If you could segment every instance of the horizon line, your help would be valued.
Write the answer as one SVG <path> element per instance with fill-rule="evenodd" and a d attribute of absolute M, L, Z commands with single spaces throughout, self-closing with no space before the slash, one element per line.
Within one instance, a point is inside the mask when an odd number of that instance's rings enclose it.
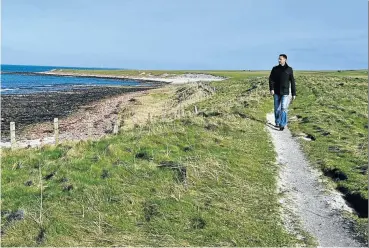
<path fill-rule="evenodd" d="M 16 66 L 36 66 L 53 67 L 72 68 L 76 68 L 97 69 L 102 70 L 106 69 L 117 70 L 132 70 L 151 71 L 269 71 L 272 69 L 131 69 L 114 67 L 110 67 L 78 66 L 73 66 L 55 65 L 51 65 L 19 64 L 0 64 L 1 66 L 5 65 Z M 368 68 L 356 69 L 297 69 L 293 68 L 295 72 L 296 71 L 368 71 Z"/>

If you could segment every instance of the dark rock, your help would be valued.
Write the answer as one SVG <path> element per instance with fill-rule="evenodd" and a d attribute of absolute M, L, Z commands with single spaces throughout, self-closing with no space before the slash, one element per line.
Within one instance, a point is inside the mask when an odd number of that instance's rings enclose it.
<path fill-rule="evenodd" d="M 205 117 L 220 116 L 222 115 L 222 113 L 215 111 L 211 112 L 202 112 L 203 116 Z"/>
<path fill-rule="evenodd" d="M 15 212 L 13 212 L 8 215 L 7 219 L 9 222 L 17 220 L 21 220 L 24 219 L 24 211 L 22 210 L 18 210 Z"/>
<path fill-rule="evenodd" d="M 196 217 L 191 220 L 192 228 L 195 229 L 204 229 L 206 225 L 206 223 L 204 219 L 200 217 Z"/>
<path fill-rule="evenodd" d="M 314 141 L 316 140 L 316 137 L 315 136 L 311 134 L 307 134 L 306 137 L 307 138 L 308 138 Z"/>
<path fill-rule="evenodd" d="M 31 186 L 33 184 L 32 180 L 30 180 L 26 182 L 23 184 L 26 186 Z"/>
<path fill-rule="evenodd" d="M 1 210 L 1 216 L 5 216 L 10 214 L 12 212 L 8 210 Z"/>
<path fill-rule="evenodd" d="M 249 117 L 245 114 L 237 111 L 236 113 L 235 111 L 235 114 L 240 116 L 242 118 L 247 118 Z"/>
<path fill-rule="evenodd" d="M 134 156 L 139 159 L 150 160 L 152 159 L 146 151 L 142 151 L 140 152 L 139 152 Z"/>
<path fill-rule="evenodd" d="M 43 177 L 43 179 L 48 180 L 52 178 L 55 174 L 55 172 L 53 172 Z"/>
<path fill-rule="evenodd" d="M 37 237 L 36 236 L 36 240 L 37 244 L 41 244 L 45 241 L 46 231 L 44 228 L 41 228 Z"/>
<path fill-rule="evenodd" d="M 186 148 L 185 146 L 183 150 L 186 152 L 192 151 L 192 147 L 190 146 L 186 146 Z"/>
<path fill-rule="evenodd" d="M 259 86 L 256 85 L 254 85 L 248 89 L 242 93 L 249 93 L 254 90 Z"/>
<path fill-rule="evenodd" d="M 322 132 L 323 137 L 324 136 L 327 136 L 331 134 L 330 132 L 326 131 Z"/>
<path fill-rule="evenodd" d="M 64 177 L 60 179 L 60 182 L 68 182 L 69 181 L 68 178 Z"/>
<path fill-rule="evenodd" d="M 103 170 L 101 177 L 103 179 L 110 177 L 110 174 L 108 170 L 104 169 Z"/>
<path fill-rule="evenodd" d="M 69 184 L 71 185 L 67 185 L 63 187 L 63 191 L 70 191 L 74 188 L 73 185 Z"/>
<path fill-rule="evenodd" d="M 302 123 L 306 123 L 310 122 L 309 118 L 307 117 L 303 117 L 301 121 Z"/>

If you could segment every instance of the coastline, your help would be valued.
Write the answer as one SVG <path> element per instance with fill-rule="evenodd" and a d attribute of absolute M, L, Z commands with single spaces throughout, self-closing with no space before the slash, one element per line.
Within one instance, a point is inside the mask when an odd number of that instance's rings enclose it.
<path fill-rule="evenodd" d="M 91 120 L 99 123 L 94 126 L 95 132 L 94 137 L 101 137 L 100 129 L 107 131 L 108 123 L 112 123 L 116 120 L 118 111 L 123 103 L 136 96 L 159 87 L 139 86 L 130 87 L 124 86 L 91 86 L 87 87 L 75 87 L 73 90 L 65 92 L 39 93 L 19 95 L 2 95 L 1 100 L 2 111 L 1 122 L 1 146 L 6 147 L 10 140 L 9 127 L 11 121 L 14 121 L 16 126 L 16 141 L 25 140 L 44 139 L 53 135 L 53 121 L 55 117 L 59 119 L 60 140 L 69 139 L 73 136 L 78 138 L 82 129 L 87 130 L 87 117 L 89 113 Z"/>
<path fill-rule="evenodd" d="M 83 140 L 88 139 L 88 125 L 89 121 L 93 123 L 92 131 L 90 139 L 97 139 L 113 131 L 113 127 L 118 117 L 118 113 L 125 107 L 135 103 L 129 101 L 130 99 L 147 94 L 149 90 L 161 88 L 166 85 L 173 85 L 201 82 L 208 82 L 225 80 L 225 78 L 206 74 L 195 74 L 191 73 L 176 75 L 164 74 L 159 76 L 155 76 L 150 74 L 142 77 L 123 75 L 100 75 L 89 73 L 67 73 L 60 70 L 52 70 L 45 72 L 19 72 L 14 74 L 36 75 L 41 76 L 48 75 L 64 77 L 76 77 L 99 78 L 125 80 L 135 80 L 144 84 L 137 86 L 121 86 L 117 85 L 111 86 L 74 86 L 71 90 L 54 92 L 42 92 L 27 94 L 16 94 L 2 95 L 1 102 L 2 106 L 1 131 L 0 147 L 10 147 L 10 134 L 9 130 L 10 122 L 14 120 L 16 127 L 16 138 L 18 147 L 27 147 L 40 145 L 48 143 L 54 143 L 53 132 L 53 121 L 55 117 L 59 119 L 59 141 L 74 140 Z"/>
<path fill-rule="evenodd" d="M 75 73 L 65 72 L 59 69 L 58 70 L 54 70 L 43 72 L 37 72 L 36 74 L 42 75 L 63 76 L 85 77 L 92 78 L 116 79 L 127 80 L 133 80 L 138 81 L 142 83 L 175 84 L 182 84 L 194 82 L 198 82 L 203 81 L 201 82 L 221 81 L 227 79 L 223 77 L 215 76 L 206 74 L 188 73 L 189 74 L 174 75 L 164 74 L 160 76 L 156 76 L 150 75 L 146 76 L 144 72 L 139 76 L 121 75 L 105 75 L 90 73 L 85 73 L 81 72 Z"/>

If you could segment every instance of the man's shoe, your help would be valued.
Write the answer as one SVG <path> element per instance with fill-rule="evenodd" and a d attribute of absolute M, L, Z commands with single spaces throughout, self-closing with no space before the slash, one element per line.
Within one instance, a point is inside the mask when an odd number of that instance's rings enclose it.
<path fill-rule="evenodd" d="M 279 127 L 281 132 L 282 131 L 283 131 L 285 127 L 281 126 Z"/>
<path fill-rule="evenodd" d="M 280 127 L 280 124 L 275 124 L 275 127 L 278 128 Z"/>

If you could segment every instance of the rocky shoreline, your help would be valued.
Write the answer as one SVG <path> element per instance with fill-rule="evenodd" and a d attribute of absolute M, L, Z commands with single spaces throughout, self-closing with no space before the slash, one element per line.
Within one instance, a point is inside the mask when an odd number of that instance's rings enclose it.
<path fill-rule="evenodd" d="M 63 118 L 71 115 L 85 106 L 91 105 L 95 102 L 120 96 L 138 93 L 152 89 L 157 87 L 141 86 L 128 87 L 112 86 L 92 86 L 87 87 L 73 87 L 70 91 L 65 91 L 46 93 L 39 93 L 19 95 L 1 95 L 1 141 L 6 142 L 10 140 L 9 130 L 11 121 L 14 121 L 16 126 L 16 136 L 17 140 L 24 138 L 30 138 L 23 131 L 30 126 L 47 122 L 52 122 L 54 118 Z M 41 136 L 45 134 L 40 133 L 35 135 Z M 94 108 L 93 104 L 90 108 Z M 100 106 L 94 106 L 97 108 Z M 104 118 L 102 115 L 100 118 Z M 108 106 L 113 107 L 117 106 Z"/>

